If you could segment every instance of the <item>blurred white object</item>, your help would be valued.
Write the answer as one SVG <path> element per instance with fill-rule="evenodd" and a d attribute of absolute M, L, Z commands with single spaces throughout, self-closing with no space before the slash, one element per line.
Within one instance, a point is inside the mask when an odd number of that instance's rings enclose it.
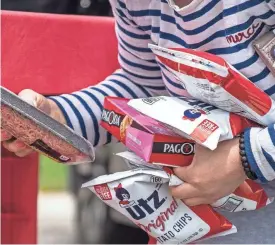
<path fill-rule="evenodd" d="M 66 192 L 48 193 L 42 193 L 38 194 L 38 244 L 71 244 L 75 242 L 75 236 L 74 221 L 75 213 L 74 215 L 75 207 L 75 202 L 73 198 L 70 194 Z"/>

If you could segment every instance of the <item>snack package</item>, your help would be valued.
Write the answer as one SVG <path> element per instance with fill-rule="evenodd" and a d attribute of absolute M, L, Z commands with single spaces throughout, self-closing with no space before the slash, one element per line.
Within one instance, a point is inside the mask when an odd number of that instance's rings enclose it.
<path fill-rule="evenodd" d="M 68 127 L 58 122 L 33 106 L 24 101 L 15 94 L 3 87 L 1 87 L 1 128 L 5 130 L 19 140 L 30 146 L 35 150 L 47 156 L 60 163 L 69 164 L 73 164 L 89 162 L 93 162 L 95 158 L 93 145 L 89 141 L 78 135 Z"/>
<path fill-rule="evenodd" d="M 268 205 L 273 202 L 274 198 L 269 198 L 266 193 L 264 189 L 257 183 L 251 180 L 247 179 L 244 183 L 237 188 L 233 193 L 219 200 L 211 205 L 214 208 L 231 212 L 248 211 L 256 210 L 264 207 Z M 118 153 L 115 155 L 122 157 L 125 161 L 130 163 L 129 165 L 132 169 L 146 167 L 156 168 L 158 164 L 152 166 L 152 165 L 145 162 L 144 160 L 137 156 L 132 152 L 127 151 L 125 152 Z M 164 167 L 166 168 L 163 168 L 170 176 L 169 186 L 177 186 L 183 183 L 178 177 L 173 174 L 173 169 Z M 160 166 L 157 167 L 160 169 Z"/>
<path fill-rule="evenodd" d="M 270 204 L 274 201 L 274 198 L 268 198 L 267 194 L 263 188 L 257 183 L 249 179 L 247 179 L 244 183 L 237 188 L 232 194 L 221 199 L 211 205 L 212 207 L 225 210 L 230 212 L 247 211 L 256 210 L 264 207 Z"/>
<path fill-rule="evenodd" d="M 255 126 L 256 123 L 248 119 L 233 113 L 228 112 L 217 108 L 213 106 L 195 99 L 191 99 L 184 97 L 173 97 L 162 96 L 158 97 L 154 97 L 141 99 L 133 99 L 128 102 L 128 105 L 140 112 L 158 121 L 163 123 L 173 129 L 177 133 L 186 138 L 189 138 L 206 147 L 212 150 L 216 148 L 219 141 L 231 139 L 235 136 L 243 132 L 245 128 Z"/>
<path fill-rule="evenodd" d="M 156 55 L 161 63 L 165 65 L 169 71 L 171 71 L 182 85 L 192 97 L 200 100 L 224 110 L 236 113 L 263 125 L 268 125 L 275 122 L 275 102 L 264 92 L 256 86 L 248 79 L 239 72 L 222 58 L 212 54 L 201 51 L 181 48 L 169 49 L 149 44 L 149 46 Z"/>
<path fill-rule="evenodd" d="M 236 228 L 224 217 L 216 212 L 208 205 L 202 205 L 194 207 L 188 207 L 183 202 L 172 197 L 169 192 L 168 185 L 170 178 L 169 174 L 162 170 L 147 168 L 139 168 L 123 172 L 118 172 L 114 174 L 101 176 L 82 185 L 82 187 L 87 187 L 93 192 L 105 203 L 127 217 L 139 227 L 148 233 L 150 237 L 154 238 L 153 240 L 160 244 L 189 243 L 214 236 L 226 235 L 236 232 Z"/>
<path fill-rule="evenodd" d="M 108 131 L 130 149 L 147 162 L 160 162 L 164 165 L 169 166 L 184 166 L 188 164 L 192 161 L 194 153 L 194 141 L 181 137 L 170 129 L 155 120 L 140 113 L 132 108 L 127 104 L 129 100 L 125 99 L 110 97 L 105 97 L 104 106 L 102 117 L 101 126 Z"/>

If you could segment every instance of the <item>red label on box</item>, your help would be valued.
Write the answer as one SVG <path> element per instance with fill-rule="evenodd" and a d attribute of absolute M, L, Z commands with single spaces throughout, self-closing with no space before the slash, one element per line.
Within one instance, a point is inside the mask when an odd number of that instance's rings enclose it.
<path fill-rule="evenodd" d="M 206 119 L 202 121 L 192 133 L 191 136 L 193 139 L 197 139 L 201 142 L 205 142 L 211 134 L 219 128 L 218 125 L 211 121 L 207 119 Z"/>
<path fill-rule="evenodd" d="M 102 200 L 112 200 L 112 197 L 111 192 L 107 184 L 103 184 L 99 185 L 95 185 L 94 188 L 95 191 L 99 196 Z"/>

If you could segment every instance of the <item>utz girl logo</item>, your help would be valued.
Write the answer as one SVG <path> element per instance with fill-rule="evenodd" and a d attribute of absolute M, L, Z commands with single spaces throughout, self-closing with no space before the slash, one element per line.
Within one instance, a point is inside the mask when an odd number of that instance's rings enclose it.
<path fill-rule="evenodd" d="M 187 109 L 189 110 L 185 110 L 184 113 L 183 120 L 195 121 L 197 119 L 201 117 L 201 115 L 205 115 L 207 113 L 201 109 Z"/>
<path fill-rule="evenodd" d="M 159 194 L 157 190 L 154 190 L 146 199 L 142 198 L 139 199 L 135 201 L 131 201 L 130 198 L 130 193 L 124 188 L 123 188 L 121 183 L 116 187 L 114 189 L 117 198 L 120 200 L 119 203 L 120 207 L 125 209 L 133 219 L 138 220 L 144 219 L 147 215 L 151 215 L 152 214 L 162 206 L 165 202 L 167 198 L 168 197 L 160 198 Z M 156 180 L 154 181 L 160 181 L 158 180 L 154 179 Z"/>
<path fill-rule="evenodd" d="M 116 197 L 120 200 L 119 203 L 122 208 L 126 208 L 131 206 L 135 204 L 135 201 L 130 201 L 130 193 L 124 188 L 123 188 L 121 183 L 116 187 L 114 188 L 116 195 Z"/>

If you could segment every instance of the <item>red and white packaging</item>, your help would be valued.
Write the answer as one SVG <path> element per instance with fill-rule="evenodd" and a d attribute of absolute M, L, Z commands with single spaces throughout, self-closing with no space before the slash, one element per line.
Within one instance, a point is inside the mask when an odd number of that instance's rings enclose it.
<path fill-rule="evenodd" d="M 216 202 L 211 205 L 214 208 L 223 210 L 231 212 L 248 211 L 256 210 L 264 207 L 268 205 L 273 202 L 274 198 L 268 198 L 267 194 L 263 188 L 257 183 L 251 180 L 247 179 L 244 183 L 237 188 L 233 193 L 227 196 L 222 198 Z M 144 167 L 144 166 L 152 168 L 156 168 L 161 169 L 156 162 L 152 167 L 152 164 L 146 162 L 132 152 L 127 151 L 125 152 L 117 153 L 116 155 L 121 157 L 129 163 L 129 165 L 132 169 Z M 177 186 L 184 183 L 177 177 L 173 173 L 173 169 L 164 167 L 164 169 L 170 176 L 169 186 Z"/>
<path fill-rule="evenodd" d="M 82 187 L 87 187 L 93 192 L 105 203 L 127 217 L 139 227 L 148 233 L 150 237 L 154 238 L 157 243 L 162 244 L 170 244 L 189 243 L 215 236 L 227 235 L 236 232 L 236 229 L 226 218 L 214 211 L 212 207 L 208 205 L 202 205 L 194 207 L 188 207 L 183 202 L 172 197 L 169 191 L 169 186 L 170 176 L 165 171 L 161 170 L 146 168 L 139 168 L 123 172 L 118 172 L 114 174 L 101 176 L 82 185 Z"/>
<path fill-rule="evenodd" d="M 135 153 L 147 162 L 160 162 L 164 165 L 169 166 L 184 166 L 189 165 L 193 158 L 195 142 L 180 136 L 159 122 L 151 118 L 140 113 L 132 108 L 127 104 L 129 100 L 127 99 L 112 97 L 106 97 L 104 101 L 104 106 L 100 125 L 108 131 L 120 141 L 129 149 Z"/>
<path fill-rule="evenodd" d="M 155 45 L 149 44 L 149 46 L 156 55 L 161 63 L 166 66 L 167 69 L 173 73 L 182 85 L 192 97 L 213 105 L 221 109 L 239 114 L 256 122 L 263 125 L 268 125 L 275 122 L 275 102 L 264 92 L 256 86 L 247 78 L 239 72 L 222 58 L 212 54 L 196 50 L 180 48 L 174 48 L 170 49 L 161 47 Z"/>
<path fill-rule="evenodd" d="M 200 144 L 212 150 L 216 149 L 218 142 L 230 139 L 244 131 L 248 127 L 256 126 L 256 123 L 242 116 L 219 109 L 214 106 L 208 104 L 195 99 L 191 99 L 184 97 L 173 97 L 161 96 L 159 97 L 155 97 L 139 99 L 133 99 L 128 102 L 128 105 L 140 112 L 164 124 L 175 131 L 178 134 L 182 135 L 183 137 L 191 139 Z"/>
<path fill-rule="evenodd" d="M 267 194 L 263 188 L 257 183 L 249 179 L 247 179 L 244 183 L 237 188 L 232 194 L 223 198 L 219 200 L 213 204 L 211 206 L 215 208 L 222 209 L 226 211 L 234 212 L 243 211 L 247 211 L 256 210 L 264 207 L 270 204 L 274 201 L 274 198 L 268 198 Z"/>

